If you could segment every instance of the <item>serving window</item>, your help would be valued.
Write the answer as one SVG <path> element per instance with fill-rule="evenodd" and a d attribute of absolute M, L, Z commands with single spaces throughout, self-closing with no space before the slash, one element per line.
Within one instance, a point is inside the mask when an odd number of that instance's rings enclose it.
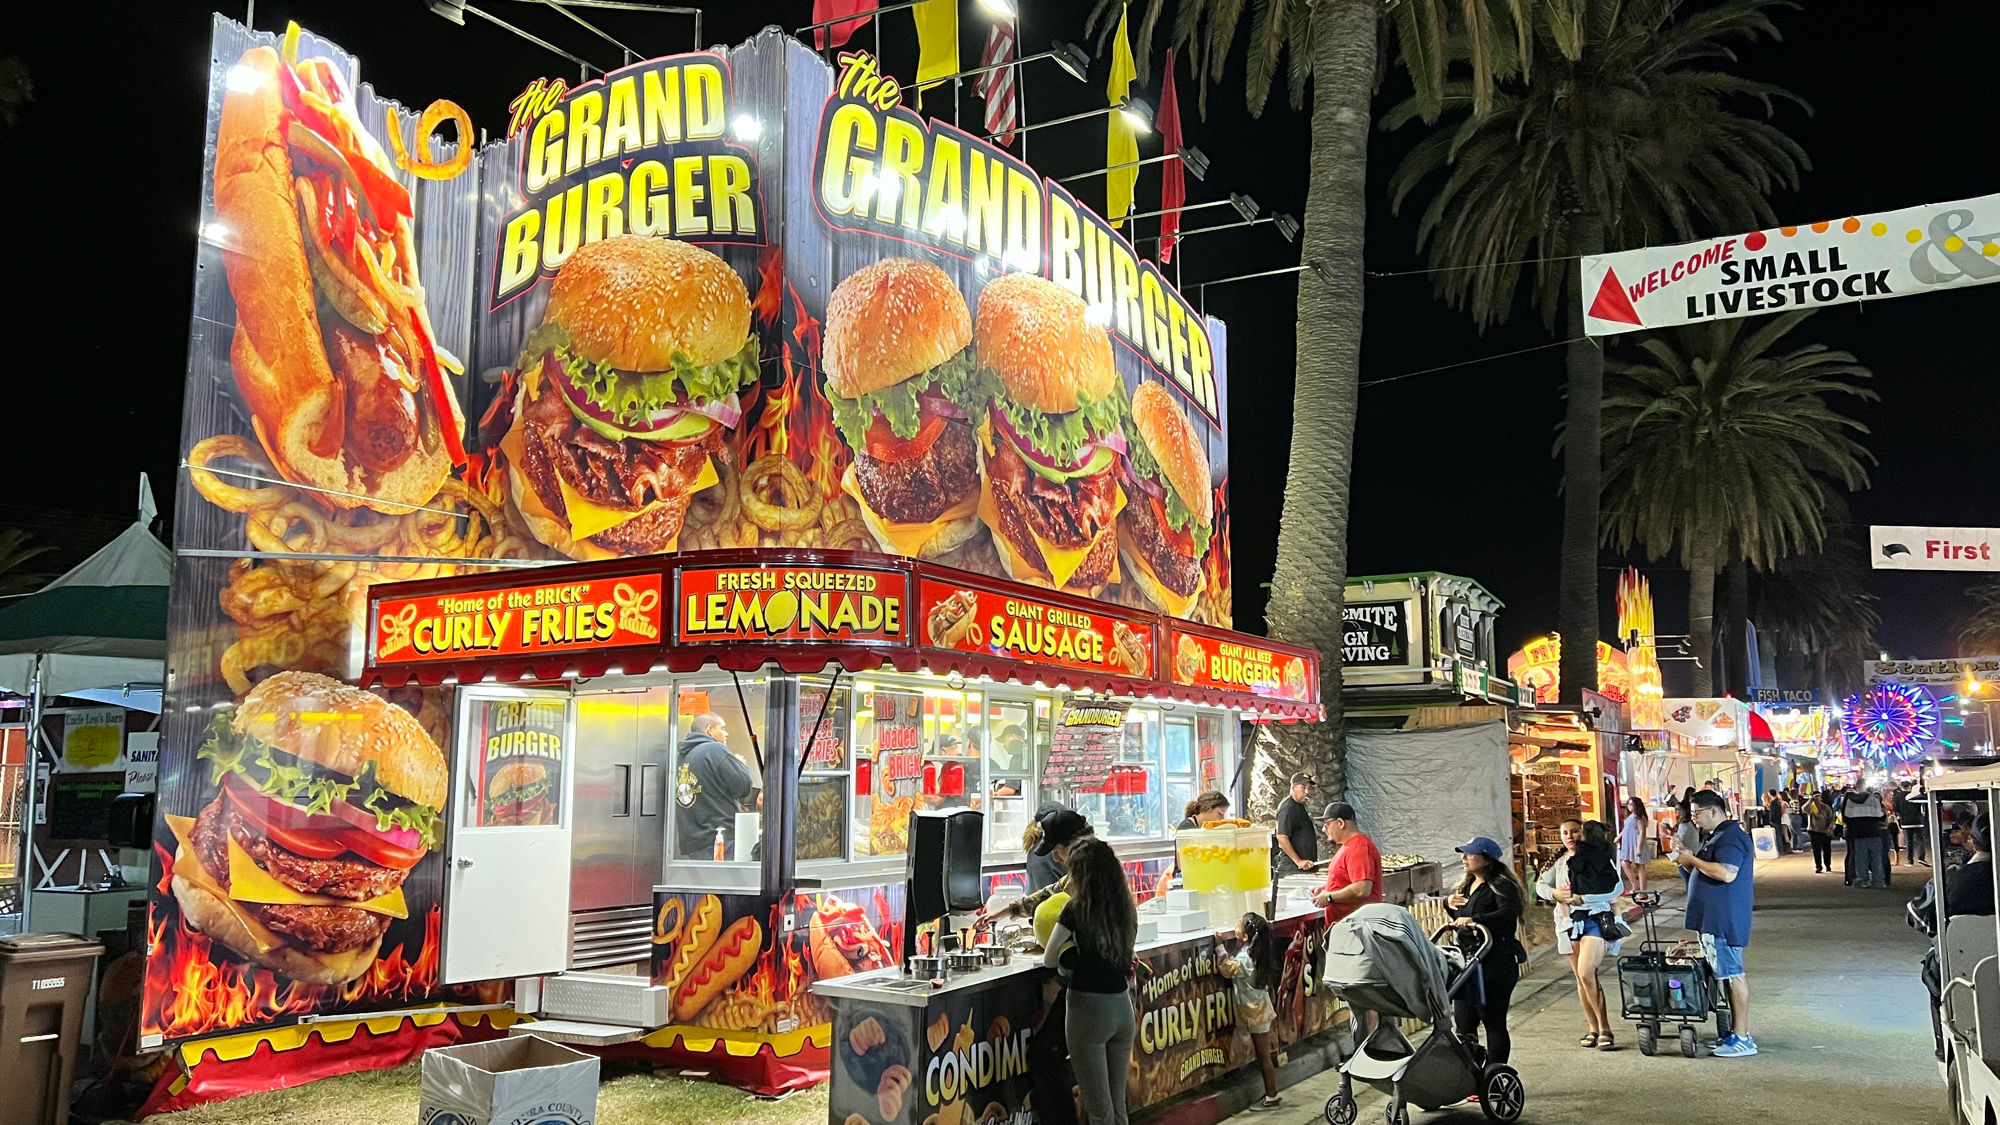
<path fill-rule="evenodd" d="M 759 885 L 762 858 L 764 761 L 773 750 L 768 734 L 769 685 L 763 676 L 745 676 L 734 682 L 728 676 L 675 679 L 670 726 L 674 746 L 669 759 L 667 877 L 670 884 L 712 889 L 752 889 Z"/>

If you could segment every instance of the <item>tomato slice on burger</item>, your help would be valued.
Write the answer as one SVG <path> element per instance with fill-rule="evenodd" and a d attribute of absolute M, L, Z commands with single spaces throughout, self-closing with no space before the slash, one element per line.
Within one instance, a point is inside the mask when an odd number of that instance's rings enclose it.
<path fill-rule="evenodd" d="M 1149 497 L 1156 521 L 1167 542 L 1178 554 L 1190 556 L 1195 554 L 1192 523 L 1186 528 L 1175 530 L 1168 521 L 1164 500 L 1159 497 Z"/>
<path fill-rule="evenodd" d="M 365 860 L 383 867 L 399 870 L 408 870 L 421 860 L 426 853 L 422 847 L 408 848 L 394 844 L 374 833 L 360 828 L 348 828 L 339 833 L 339 839 L 343 846 Z"/>
<path fill-rule="evenodd" d="M 281 848 L 307 858 L 333 859 L 348 850 L 337 834 L 321 829 L 288 822 L 288 813 L 295 813 L 302 819 L 312 815 L 261 795 L 247 796 L 243 788 L 231 785 L 229 794 L 232 804 L 252 830 Z"/>
<path fill-rule="evenodd" d="M 918 432 L 907 439 L 896 436 L 884 415 L 877 413 L 865 435 L 865 450 L 870 457 L 880 461 L 896 462 L 916 459 L 926 455 L 935 444 L 949 422 L 946 417 L 926 410 L 922 415 Z"/>

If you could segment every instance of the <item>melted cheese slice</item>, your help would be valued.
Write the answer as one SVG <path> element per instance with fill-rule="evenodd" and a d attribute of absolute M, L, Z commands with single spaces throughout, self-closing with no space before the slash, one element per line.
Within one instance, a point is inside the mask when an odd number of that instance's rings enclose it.
<path fill-rule="evenodd" d="M 855 499 L 865 523 L 884 548 L 892 553 L 909 557 L 927 557 L 927 551 L 946 525 L 969 518 L 977 511 L 977 489 L 930 523 L 912 523 L 888 520 L 870 507 L 860 494 L 851 463 L 844 471 L 840 482 L 843 491 Z"/>
<path fill-rule="evenodd" d="M 611 508 L 595 503 L 573 490 L 560 473 L 555 473 L 568 518 L 560 519 L 549 511 L 531 487 L 520 488 L 518 503 L 531 514 L 567 525 L 573 540 L 580 542 L 651 512 L 668 501 L 660 501 L 639 510 Z M 521 431 L 517 425 L 503 437 L 499 448 L 515 465 L 523 464 Z M 711 457 L 691 484 L 689 496 L 719 482 Z M 669 551 L 677 549 L 677 541 L 666 546 Z"/>
<path fill-rule="evenodd" d="M 1044 560 L 1052 586 L 1058 589 L 1066 587 L 1070 578 L 1087 558 L 1093 541 L 1074 548 L 1057 545 L 1041 537 L 1029 522 L 1027 529 Z M 1038 569 L 1028 562 L 1006 541 L 989 478 L 987 486 L 980 490 L 978 508 L 981 519 L 991 528 L 994 544 L 1018 580 L 1033 580 L 1039 577 Z M 977 430 L 984 453 L 990 457 L 996 448 L 989 417 L 982 420 Z M 1116 497 L 1111 518 L 1114 529 L 1117 516 L 1125 508 L 1126 498 L 1121 485 L 1115 485 Z M 1114 556 L 1106 584 L 1121 581 L 1120 560 Z"/>
<path fill-rule="evenodd" d="M 1193 592 L 1183 597 L 1166 587 L 1144 557 L 1137 551 L 1121 552 L 1121 556 L 1128 557 L 1134 568 L 1135 577 L 1147 596 L 1157 602 L 1165 612 L 1173 616 L 1186 619 L 1192 617 L 1205 583 L 1205 575 L 1197 584 Z"/>
<path fill-rule="evenodd" d="M 236 900 L 255 903 L 350 907 L 401 919 L 408 917 L 408 909 L 401 886 L 373 899 L 360 901 L 298 891 L 283 884 L 257 865 L 232 836 L 227 843 L 229 866 L 230 896 Z"/>
<path fill-rule="evenodd" d="M 169 815 L 164 817 L 180 846 L 174 860 L 174 876 L 212 895 L 234 914 L 257 945 L 259 953 L 267 953 L 288 943 L 260 923 L 240 907 L 227 891 L 216 882 L 199 860 L 190 838 L 195 819 L 183 816 Z"/>

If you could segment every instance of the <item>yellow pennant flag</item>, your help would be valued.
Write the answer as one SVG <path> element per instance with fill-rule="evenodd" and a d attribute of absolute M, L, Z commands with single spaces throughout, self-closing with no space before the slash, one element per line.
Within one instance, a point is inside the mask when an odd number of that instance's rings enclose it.
<path fill-rule="evenodd" d="M 1112 112 L 1108 118 L 1106 166 L 1117 170 L 1107 173 L 1107 215 L 1115 228 L 1123 225 L 1124 216 L 1133 211 L 1133 201 L 1138 171 L 1136 167 L 1118 168 L 1119 165 L 1132 165 L 1138 160 L 1137 133 L 1135 126 L 1120 112 Z M 1112 65 L 1106 93 L 1111 105 L 1115 106 L 1128 95 L 1137 73 L 1129 40 L 1126 12 L 1122 9 L 1113 47 Z"/>
<path fill-rule="evenodd" d="M 920 52 L 916 80 L 920 109 L 924 88 L 960 71 L 958 45 L 958 0 L 925 0 L 911 9 L 917 30 Z"/>

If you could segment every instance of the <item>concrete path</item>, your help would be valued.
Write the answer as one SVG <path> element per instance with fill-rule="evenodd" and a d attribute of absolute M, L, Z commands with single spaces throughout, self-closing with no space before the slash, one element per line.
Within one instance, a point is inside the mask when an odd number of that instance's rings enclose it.
<path fill-rule="evenodd" d="M 1752 1022 L 1761 1055 L 1739 1060 L 1639 1054 L 1634 1026 L 1613 1017 L 1620 1048 L 1611 1052 L 1586 1051 L 1576 1044 L 1584 1026 L 1577 998 L 1558 959 L 1543 964 L 1517 996 L 1513 1012 L 1514 1057 L 1528 1093 L 1525 1121 L 1546 1125 L 1601 1125 L 1609 1119 L 1826 1125 L 1941 1122 L 1946 1120 L 1943 1087 L 1933 1055 L 1926 996 L 1916 974 L 1925 941 L 1905 924 L 1903 907 L 1929 869 L 1896 868 L 1894 890 L 1847 888 L 1838 874 L 1814 874 L 1809 856 L 1795 855 L 1759 864 L 1755 928 L 1746 961 L 1753 991 Z M 1233 1122 L 1303 1125 L 1320 1120 L 1326 1098 L 1338 1088 L 1338 1074 L 1320 1073 L 1283 1091 L 1287 1104 L 1276 1112 L 1238 1112 Z M 1476 1105 L 1412 1116 L 1416 1125 L 1464 1125 L 1485 1120 Z M 1384 1100 L 1370 1091 L 1362 1098 L 1361 1125 L 1383 1121 Z M 1662 912 L 1662 933 L 1679 932 L 1680 911 L 1677 903 Z M 1616 1013 L 1616 970 L 1608 962 L 1601 980 Z"/>

